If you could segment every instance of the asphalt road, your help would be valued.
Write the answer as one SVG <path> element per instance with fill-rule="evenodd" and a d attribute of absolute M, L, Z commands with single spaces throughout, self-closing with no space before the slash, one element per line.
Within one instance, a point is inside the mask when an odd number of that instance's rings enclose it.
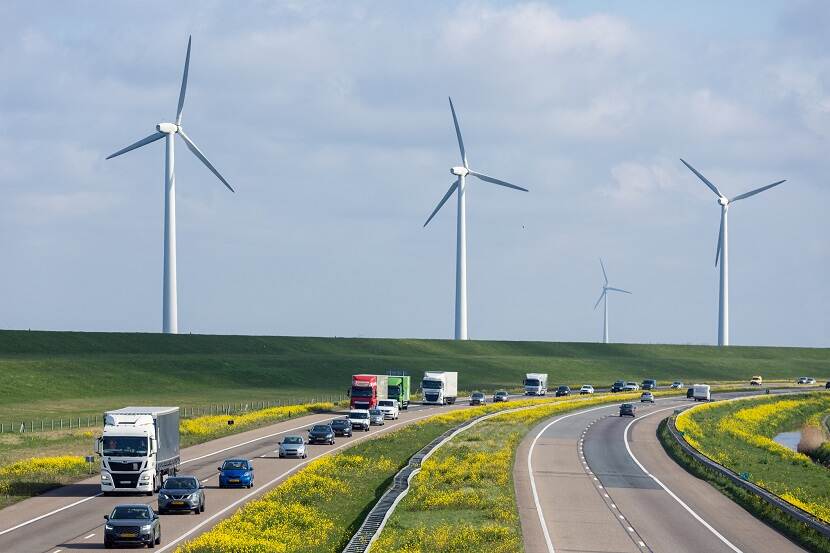
<path fill-rule="evenodd" d="M 803 550 L 753 517 L 708 484 L 691 476 L 666 455 L 656 437 L 657 424 L 676 409 L 694 404 L 687 399 L 663 399 L 654 404 L 639 404 L 636 418 L 618 417 L 618 405 L 555 417 L 537 426 L 520 445 L 514 472 L 526 553 L 581 552 L 698 552 L 727 553 L 752 552 L 789 553 Z"/>
<path fill-rule="evenodd" d="M 307 460 L 278 459 L 275 452 L 277 443 L 286 434 L 305 435 L 305 430 L 314 423 L 335 418 L 332 414 L 313 415 L 282 422 L 271 426 L 226 437 L 182 450 L 183 463 L 178 474 L 196 475 L 206 485 L 206 510 L 202 515 L 170 514 L 161 517 L 162 543 L 155 551 L 172 551 L 185 540 L 198 535 L 233 513 L 242 505 L 280 482 L 308 462 L 325 453 L 349 447 L 355 443 L 435 414 L 443 410 L 467 408 L 467 401 L 446 407 L 413 406 L 401 412 L 399 420 L 387 420 L 384 426 L 373 426 L 369 432 L 357 431 L 352 438 L 337 437 L 335 445 L 309 445 Z M 107 497 L 99 495 L 99 478 L 97 474 L 92 478 L 13 505 L 0 511 L 0 553 L 49 553 L 103 550 L 103 515 L 109 514 L 115 505 L 123 503 L 145 503 L 157 507 L 156 498 L 138 495 Z M 228 457 L 243 457 L 252 459 L 254 465 L 255 485 L 252 489 L 219 489 L 217 466 Z"/>

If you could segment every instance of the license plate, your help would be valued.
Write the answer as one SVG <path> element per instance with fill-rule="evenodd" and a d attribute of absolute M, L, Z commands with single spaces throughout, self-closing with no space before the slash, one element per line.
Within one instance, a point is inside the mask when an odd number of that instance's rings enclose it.
<path fill-rule="evenodd" d="M 229 479 L 229 482 L 232 483 L 238 483 L 241 481 L 238 479 Z"/>
<path fill-rule="evenodd" d="M 124 533 L 120 534 L 120 537 L 127 538 L 134 538 L 138 536 L 138 534 L 134 533 Z"/>
<path fill-rule="evenodd" d="M 183 501 L 173 501 L 172 504 L 175 505 L 183 505 L 186 503 Z"/>

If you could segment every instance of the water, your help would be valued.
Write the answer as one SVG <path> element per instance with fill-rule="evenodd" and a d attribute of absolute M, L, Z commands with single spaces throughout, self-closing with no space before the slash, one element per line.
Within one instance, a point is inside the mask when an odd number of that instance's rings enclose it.
<path fill-rule="evenodd" d="M 773 438 L 774 441 L 792 450 L 793 451 L 797 451 L 797 448 L 802 436 L 801 431 L 791 431 L 789 432 L 784 432 L 777 435 Z"/>

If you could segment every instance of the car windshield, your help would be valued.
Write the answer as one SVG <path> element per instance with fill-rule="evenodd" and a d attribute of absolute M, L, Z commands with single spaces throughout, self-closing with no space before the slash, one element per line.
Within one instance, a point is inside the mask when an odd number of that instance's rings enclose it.
<path fill-rule="evenodd" d="M 443 387 L 443 383 L 441 381 L 431 380 L 424 380 L 422 383 L 422 388 L 427 389 L 440 389 Z"/>
<path fill-rule="evenodd" d="M 169 478 L 163 483 L 163 488 L 168 489 L 181 489 L 190 490 L 198 488 L 198 481 L 194 478 L 186 478 L 180 477 L 178 478 Z"/>
<path fill-rule="evenodd" d="M 247 461 L 241 460 L 226 460 L 222 466 L 222 470 L 248 470 L 248 465 Z"/>
<path fill-rule="evenodd" d="M 484 397 L 484 394 L 479 392 L 476 392 L 472 394 L 473 399 L 474 398 L 480 398 Z"/>
<path fill-rule="evenodd" d="M 507 392 L 503 391 L 499 391 L 494 395 L 500 396 L 504 396 L 508 395 Z"/>
<path fill-rule="evenodd" d="M 636 382 L 630 381 L 632 382 L 627 382 L 626 385 L 628 385 L 632 386 L 636 385 Z"/>
<path fill-rule="evenodd" d="M 365 419 L 370 415 L 366 412 L 353 412 L 348 416 L 353 419 Z"/>
<path fill-rule="evenodd" d="M 332 421 L 331 425 L 334 426 L 345 426 L 349 423 L 348 419 L 337 419 Z"/>
<path fill-rule="evenodd" d="M 526 379 L 525 381 L 525 385 L 530 386 L 539 386 L 539 380 L 537 379 Z"/>
<path fill-rule="evenodd" d="M 147 520 L 151 519 L 150 508 L 145 506 L 117 506 L 112 512 L 110 516 L 110 520 L 131 520 L 136 519 Z"/>
<path fill-rule="evenodd" d="M 379 416 L 383 414 L 381 410 L 377 409 L 373 409 L 369 411 L 370 413 L 370 415 Z"/>
<path fill-rule="evenodd" d="M 302 438 L 298 436 L 289 436 L 285 438 L 284 437 L 283 443 L 286 444 L 303 444 L 303 438 Z"/>
<path fill-rule="evenodd" d="M 582 388 L 591 388 L 591 386 L 589 385 L 583 385 Z"/>
<path fill-rule="evenodd" d="M 114 436 L 108 436 L 103 441 L 103 456 L 121 457 L 146 456 L 148 451 L 148 438 L 135 436 L 124 436 L 120 437 Z"/>
<path fill-rule="evenodd" d="M 633 405 L 631 404 L 622 404 L 621 407 L 623 409 L 632 409 L 633 407 Z"/>
<path fill-rule="evenodd" d="M 380 400 L 379 402 L 379 406 L 385 406 L 390 407 L 394 406 L 393 402 L 390 400 Z"/>
<path fill-rule="evenodd" d="M 351 397 L 372 397 L 373 393 L 372 388 L 368 387 L 353 387 L 351 393 Z"/>
<path fill-rule="evenodd" d="M 566 386 L 559 386 L 558 390 L 563 391 L 570 389 Z"/>
<path fill-rule="evenodd" d="M 328 432 L 331 428 L 327 425 L 316 425 L 312 427 L 311 431 L 314 432 Z"/>

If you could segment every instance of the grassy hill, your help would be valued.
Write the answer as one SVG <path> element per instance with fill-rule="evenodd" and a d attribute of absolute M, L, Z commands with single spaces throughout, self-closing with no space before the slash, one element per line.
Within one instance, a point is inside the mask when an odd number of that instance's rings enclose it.
<path fill-rule="evenodd" d="M 808 375 L 823 379 L 830 376 L 830 349 L 751 347 L 727 347 L 567 343 L 325 338 L 54 332 L 0 331 L 0 419 L 4 421 L 96 413 L 105 409 L 132 404 L 206 405 L 210 403 L 309 398 L 346 392 L 351 374 L 358 372 L 384 372 L 390 368 L 405 369 L 418 380 L 425 370 L 459 370 L 462 390 L 520 387 L 524 372 L 549 372 L 552 384 L 578 385 L 585 383 L 607 386 L 617 378 L 698 381 L 746 380 L 758 373 L 769 379 Z"/>

